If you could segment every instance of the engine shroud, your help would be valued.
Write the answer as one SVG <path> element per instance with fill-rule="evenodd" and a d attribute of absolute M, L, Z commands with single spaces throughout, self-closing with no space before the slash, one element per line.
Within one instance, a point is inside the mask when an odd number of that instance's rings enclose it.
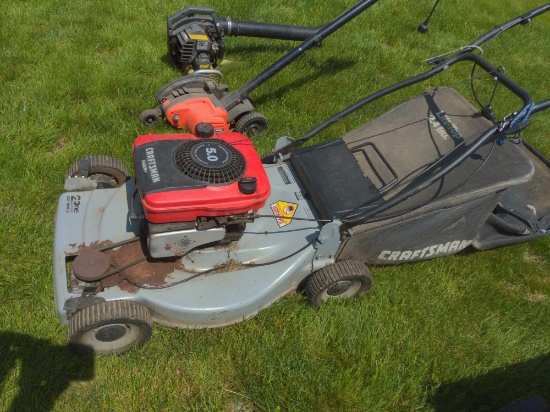
<path fill-rule="evenodd" d="M 200 217 L 215 217 L 246 213 L 250 211 L 256 211 L 264 206 L 270 194 L 270 184 L 260 159 L 250 139 L 243 135 L 231 132 L 216 133 L 212 138 L 199 138 L 190 134 L 168 134 L 139 136 L 134 142 L 133 149 L 136 182 L 146 219 L 152 223 L 167 223 L 193 221 Z M 250 178 L 256 178 L 256 188 L 250 195 Z M 240 187 L 239 182 L 247 182 L 246 191 Z"/>

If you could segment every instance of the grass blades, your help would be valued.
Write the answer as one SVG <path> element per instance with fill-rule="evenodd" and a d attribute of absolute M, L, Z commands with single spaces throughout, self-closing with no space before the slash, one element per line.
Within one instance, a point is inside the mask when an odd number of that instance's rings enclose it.
<path fill-rule="evenodd" d="M 288 296 L 243 324 L 216 330 L 181 330 L 155 325 L 152 340 L 121 357 L 75 357 L 65 348 L 66 328 L 59 324 L 54 311 L 52 279 L 52 249 L 55 213 L 66 170 L 76 159 L 93 154 L 109 154 L 131 165 L 131 145 L 135 137 L 150 131 L 139 124 L 139 112 L 154 105 L 155 92 L 179 75 L 167 58 L 165 18 L 187 5 L 174 1 L 15 1 L 4 4 L 0 18 L 0 143 L 0 410 L 26 411 L 110 410 L 155 411 L 450 411 L 493 410 L 535 392 L 550 400 L 550 252 L 548 239 L 480 253 L 466 253 L 415 264 L 371 268 L 376 282 L 370 294 L 352 302 L 334 302 L 314 311 L 303 295 Z M 370 93 L 427 69 L 422 60 L 464 46 L 489 29 L 542 4 L 539 0 L 502 1 L 445 0 L 436 11 L 425 36 L 415 31 L 433 5 L 433 0 L 382 0 L 252 93 L 251 97 L 272 124 L 267 134 L 255 142 L 260 154 L 269 151 L 280 134 L 297 138 L 314 125 Z M 519 26 L 501 35 L 485 51 L 484 56 L 530 92 L 536 102 L 550 97 L 549 12 L 525 27 Z M 251 21 L 318 26 L 353 5 L 355 1 L 219 1 L 192 4 L 213 7 L 220 16 Z M 224 78 L 234 91 L 297 44 L 292 42 L 232 37 L 226 39 L 226 59 L 243 63 Z M 437 78 L 392 95 L 320 134 L 311 143 L 332 139 L 373 118 L 398 101 L 412 97 L 434 86 L 452 85 L 469 97 L 469 65 L 457 66 Z M 542 113 L 523 136 L 549 157 L 550 115 Z M 500 116 L 517 108 L 517 100 L 499 87 L 494 108 Z M 154 129 L 157 133 L 174 131 L 165 123 Z"/>

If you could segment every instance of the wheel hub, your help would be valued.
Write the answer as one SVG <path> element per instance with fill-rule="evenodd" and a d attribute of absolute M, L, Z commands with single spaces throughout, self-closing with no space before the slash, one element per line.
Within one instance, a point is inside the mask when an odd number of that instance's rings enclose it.
<path fill-rule="evenodd" d="M 111 176 L 109 176 L 105 174 L 94 174 L 88 177 L 91 179 L 97 182 L 97 187 L 100 188 L 106 189 L 107 188 L 113 188 L 117 187 L 117 182 L 115 178 Z"/>
<path fill-rule="evenodd" d="M 121 324 L 114 324 L 110 325 L 107 325 L 100 328 L 95 331 L 94 335 L 97 340 L 101 342 L 112 342 L 116 341 L 120 339 L 126 335 L 128 331 L 128 326 Z"/>
<path fill-rule="evenodd" d="M 257 134 L 259 129 L 257 125 L 253 125 L 249 127 L 248 132 L 248 136 L 251 137 Z"/>
<path fill-rule="evenodd" d="M 347 280 L 341 280 L 343 281 L 339 281 L 332 285 L 327 289 L 327 294 L 330 296 L 336 296 L 344 293 L 348 291 L 352 285 L 353 283 L 354 282 Z"/>

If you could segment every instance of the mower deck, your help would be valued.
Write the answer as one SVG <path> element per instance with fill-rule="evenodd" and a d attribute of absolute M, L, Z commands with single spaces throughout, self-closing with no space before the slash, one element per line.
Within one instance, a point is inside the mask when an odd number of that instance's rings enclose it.
<path fill-rule="evenodd" d="M 271 196 L 258 214 L 267 216 L 248 224 L 241 239 L 226 246 L 218 246 L 196 249 L 181 257 L 145 261 L 102 280 L 95 287 L 98 292 L 89 293 L 96 300 L 130 299 L 143 304 L 150 310 L 155 321 L 169 325 L 192 328 L 224 326 L 242 321 L 291 291 L 296 290 L 300 282 L 313 271 L 329 263 L 334 263 L 334 259 L 315 259 L 316 252 L 313 243 L 319 237 L 320 223 L 300 220 L 285 221 L 274 216 L 286 203 L 295 204 L 295 218 L 316 218 L 314 210 L 293 176 L 293 172 L 287 163 L 265 167 L 272 189 Z M 140 234 L 142 220 L 130 221 L 130 213 L 136 182 L 132 179 L 119 188 L 65 193 L 59 199 L 55 234 L 54 259 L 55 302 L 58 314 L 63 323 L 67 323 L 72 302 L 87 294 L 68 268 L 75 256 L 83 251 L 134 238 Z M 111 262 L 116 267 L 145 255 L 138 241 L 109 251 Z M 171 283 L 179 282 L 198 273 L 220 266 L 220 271 L 198 276 L 187 282 L 169 288 Z M 157 289 L 140 288 L 136 284 Z"/>

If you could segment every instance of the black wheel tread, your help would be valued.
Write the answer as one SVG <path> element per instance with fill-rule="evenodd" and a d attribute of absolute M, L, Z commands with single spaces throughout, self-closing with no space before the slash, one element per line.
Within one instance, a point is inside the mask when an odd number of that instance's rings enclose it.
<path fill-rule="evenodd" d="M 87 307 L 75 313 L 69 322 L 67 334 L 67 341 L 72 349 L 78 353 L 89 353 L 89 351 L 83 351 L 78 349 L 78 341 L 79 335 L 93 327 L 97 327 L 114 321 L 118 322 L 131 321 L 140 323 L 148 326 L 149 332 L 144 341 L 148 339 L 152 330 L 152 318 L 150 312 L 144 305 L 128 300 L 115 300 L 97 303 Z"/>
<path fill-rule="evenodd" d="M 348 278 L 351 276 L 359 276 L 366 275 L 371 277 L 370 272 L 364 263 L 352 260 L 343 260 L 322 268 L 312 274 L 306 285 L 305 293 L 314 304 L 314 306 L 318 306 L 315 302 L 317 297 L 330 285 L 343 279 Z"/>
<path fill-rule="evenodd" d="M 154 108 L 156 109 L 147 109 L 143 111 L 140 115 L 140 123 L 144 126 L 148 127 L 152 127 L 156 125 L 160 120 L 160 118 L 162 114 L 162 110 L 158 108 Z"/>
<path fill-rule="evenodd" d="M 131 176 L 126 166 L 118 159 L 105 155 L 92 155 L 84 159 L 91 159 L 90 160 L 89 177 L 94 180 L 98 181 L 98 188 L 113 187 L 120 187 Z M 68 170 L 65 178 L 70 178 L 78 176 L 79 164 L 83 159 L 82 158 L 72 164 Z M 107 184 L 101 181 L 102 176 L 110 180 Z M 100 176 L 100 180 L 96 179 Z"/>
<path fill-rule="evenodd" d="M 115 170 L 119 171 L 127 177 L 131 176 L 126 166 L 119 160 L 113 157 L 105 155 L 93 155 L 88 157 L 91 160 L 90 165 L 91 168 L 106 168 Z M 75 176 L 79 169 L 79 164 L 80 160 L 79 160 L 72 164 L 68 171 L 66 176 L 67 178 Z"/>
<path fill-rule="evenodd" d="M 85 327 L 94 324 L 102 322 L 107 322 L 116 319 L 122 319 L 139 320 L 151 324 L 152 320 L 149 310 L 143 305 L 127 300 L 117 300 L 115 301 L 100 302 L 85 308 L 77 312 L 71 319 L 69 325 L 68 334 L 69 338 L 75 335 Z"/>
<path fill-rule="evenodd" d="M 246 114 L 239 118 L 235 125 L 235 130 L 240 133 L 243 133 L 247 123 L 252 120 L 256 119 L 260 121 L 265 123 L 263 129 L 259 130 L 259 134 L 260 133 L 265 130 L 269 127 L 269 123 L 266 117 L 262 114 L 258 112 L 251 112 Z"/>

